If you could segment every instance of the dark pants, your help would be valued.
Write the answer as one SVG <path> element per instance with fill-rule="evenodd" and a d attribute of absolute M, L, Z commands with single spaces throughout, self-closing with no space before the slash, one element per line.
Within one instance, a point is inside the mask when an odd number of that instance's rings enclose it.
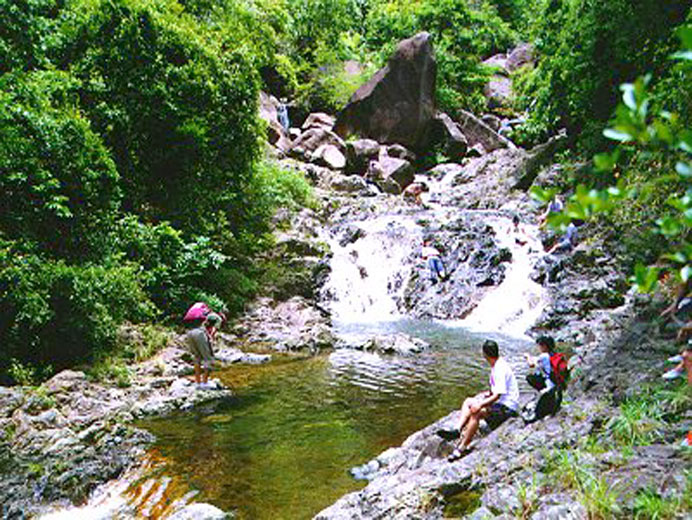
<path fill-rule="evenodd" d="M 516 417 L 518 414 L 513 410 L 499 403 L 493 403 L 490 408 L 485 418 L 485 420 L 489 427 L 493 430 L 500 426 L 503 422 L 512 417 Z"/>

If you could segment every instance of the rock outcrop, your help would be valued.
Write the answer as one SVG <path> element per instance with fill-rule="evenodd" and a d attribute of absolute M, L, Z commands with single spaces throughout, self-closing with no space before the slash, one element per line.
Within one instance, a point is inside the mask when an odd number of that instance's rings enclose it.
<path fill-rule="evenodd" d="M 429 125 L 435 113 L 435 92 L 436 66 L 430 34 L 420 33 L 400 43 L 386 66 L 380 70 L 364 85 L 357 90 L 337 117 L 334 129 L 342 137 L 355 134 L 375 140 L 381 143 L 399 143 L 416 150 L 426 147 L 428 140 Z"/>

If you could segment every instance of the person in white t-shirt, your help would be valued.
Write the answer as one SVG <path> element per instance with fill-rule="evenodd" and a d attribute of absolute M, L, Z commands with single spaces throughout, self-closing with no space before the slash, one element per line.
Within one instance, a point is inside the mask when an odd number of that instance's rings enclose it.
<path fill-rule="evenodd" d="M 518 415 L 519 401 L 519 393 L 517 381 L 510 366 L 504 358 L 500 357 L 498 344 L 492 340 L 486 340 L 482 347 L 484 356 L 491 367 L 490 380 L 490 390 L 481 393 L 464 401 L 462 408 L 462 415 L 460 427 L 460 433 L 464 431 L 459 445 L 449 457 L 450 462 L 467 454 L 470 450 L 470 443 L 478 428 L 480 419 L 485 419 L 491 429 L 495 429 L 507 419 Z"/>
<path fill-rule="evenodd" d="M 442 261 L 440 252 L 433 246 L 430 240 L 425 240 L 423 243 L 423 247 L 420 255 L 426 260 L 429 271 L 429 275 L 431 283 L 436 283 L 440 280 L 444 280 L 448 277 Z"/>

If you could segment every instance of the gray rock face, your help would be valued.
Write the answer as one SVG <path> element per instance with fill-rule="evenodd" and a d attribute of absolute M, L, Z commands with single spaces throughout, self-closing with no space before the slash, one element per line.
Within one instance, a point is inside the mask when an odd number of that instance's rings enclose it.
<path fill-rule="evenodd" d="M 490 152 L 502 148 L 516 148 L 514 144 L 506 138 L 500 135 L 478 118 L 469 112 L 461 110 L 458 115 L 459 124 L 463 133 L 468 141 L 470 147 L 480 143 L 486 152 Z"/>
<path fill-rule="evenodd" d="M 512 81 L 507 77 L 500 75 L 494 75 L 488 83 L 484 87 L 483 91 L 488 103 L 488 108 L 492 109 L 499 108 L 506 108 L 511 106 L 513 93 L 512 92 Z"/>
<path fill-rule="evenodd" d="M 519 68 L 526 65 L 534 63 L 534 54 L 533 45 L 526 43 L 522 43 L 510 52 L 507 58 L 506 68 L 509 72 L 513 72 Z"/>
<path fill-rule="evenodd" d="M 344 142 L 335 134 L 330 130 L 320 127 L 313 127 L 302 133 L 298 138 L 294 140 L 289 151 L 291 155 L 302 159 L 311 160 L 313 153 L 319 148 L 324 145 L 331 145 L 336 147 L 340 152 L 344 153 L 346 148 Z"/>
<path fill-rule="evenodd" d="M 421 318 L 458 319 L 466 316 L 477 304 L 485 293 L 485 287 L 498 285 L 504 278 L 505 262 L 511 260 L 511 254 L 496 245 L 494 229 L 486 223 L 482 215 L 467 213 L 441 225 L 431 226 L 427 231 L 428 235 L 434 237 L 434 245 L 441 253 L 448 280 L 435 283 L 430 279 L 427 269 L 419 269 L 413 273 L 404 292 L 404 297 L 401 305 L 411 315 Z"/>
<path fill-rule="evenodd" d="M 507 71 L 506 67 L 507 63 L 507 55 L 502 53 L 494 55 L 487 59 L 482 62 L 483 65 L 497 69 L 497 73 L 506 75 L 508 71 Z"/>
<path fill-rule="evenodd" d="M 415 174 L 412 165 L 406 160 L 387 156 L 383 156 L 377 161 L 371 161 L 368 170 L 366 174 L 366 178 L 374 183 L 385 192 L 397 195 L 405 188 L 414 181 Z"/>
<path fill-rule="evenodd" d="M 249 343 L 257 343 L 266 345 L 278 351 L 296 351 L 306 349 L 312 351 L 333 347 L 336 341 L 331 329 L 331 321 L 328 314 L 314 306 L 307 300 L 298 295 L 284 302 L 276 302 L 267 298 L 260 298 L 245 316 L 237 328 L 236 333 L 243 339 Z"/>
<path fill-rule="evenodd" d="M 415 338 L 405 334 L 398 333 L 387 335 L 379 335 L 371 338 L 358 345 L 351 345 L 351 347 L 359 350 L 379 352 L 386 354 L 397 354 L 406 356 L 421 353 L 429 348 L 429 344 L 419 338 Z"/>
<path fill-rule="evenodd" d="M 423 148 L 427 145 L 429 126 L 435 111 L 435 101 L 434 94 L 436 75 L 436 66 L 430 34 L 420 33 L 399 43 L 395 52 L 385 67 L 377 72 L 369 81 L 355 92 L 344 109 L 339 113 L 334 127 L 336 132 L 343 137 L 353 133 L 373 139 L 381 143 L 400 143 L 415 150 Z"/>
<path fill-rule="evenodd" d="M 468 142 L 461 130 L 460 126 L 455 122 L 446 113 L 437 113 L 432 124 L 432 132 L 431 141 L 443 144 L 445 154 L 453 161 L 461 160 L 465 156 L 468 149 Z"/>
<path fill-rule="evenodd" d="M 323 144 L 316 149 L 312 155 L 311 160 L 323 166 L 325 166 L 333 170 L 342 170 L 346 165 L 346 159 L 342 152 L 337 147 L 332 144 Z"/>
<path fill-rule="evenodd" d="M 310 113 L 301 127 L 303 131 L 313 128 L 322 128 L 327 130 L 331 130 L 333 128 L 335 120 L 332 116 L 322 112 Z"/>
<path fill-rule="evenodd" d="M 167 347 L 145 364 L 134 367 L 131 386 L 124 388 L 90 381 L 83 372 L 67 371 L 59 373 L 36 390 L 26 388 L 1 391 L 0 420 L 5 434 L 0 440 L 0 462 L 4 470 L 0 475 L 0 508 L 5 518 L 19 518 L 37 513 L 48 503 L 83 501 L 96 486 L 117 477 L 143 455 L 143 449 L 153 440 L 149 434 L 126 425 L 135 418 L 155 414 L 159 415 L 230 397 L 231 391 L 223 388 L 214 391 L 197 389 L 191 381 L 176 374 L 183 364 L 187 373 L 192 371 L 191 365 L 182 361 L 189 353 L 175 347 Z"/>
<path fill-rule="evenodd" d="M 346 174 L 365 175 L 370 161 L 378 158 L 380 153 L 380 143 L 371 139 L 358 139 L 360 140 L 348 141 L 346 144 L 346 161 L 347 159 Z"/>

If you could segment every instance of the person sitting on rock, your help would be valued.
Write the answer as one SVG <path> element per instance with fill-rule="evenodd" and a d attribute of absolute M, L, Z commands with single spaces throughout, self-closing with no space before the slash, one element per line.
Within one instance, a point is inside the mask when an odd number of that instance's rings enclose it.
<path fill-rule="evenodd" d="M 551 201 L 548 206 L 545 212 L 541 217 L 539 224 L 540 227 L 544 227 L 547 223 L 549 218 L 552 214 L 556 214 L 562 212 L 564 206 L 560 198 L 556 195 Z"/>
<path fill-rule="evenodd" d="M 429 271 L 430 281 L 435 284 L 440 280 L 446 279 L 447 275 L 441 257 L 440 253 L 436 248 L 432 246 L 430 240 L 424 240 L 421 255 L 426 261 Z"/>
<path fill-rule="evenodd" d="M 660 317 L 663 318 L 663 322 L 665 323 L 671 320 L 678 322 L 678 317 L 683 316 L 689 316 L 692 312 L 692 276 L 685 281 L 679 284 L 676 290 L 676 297 L 674 301 L 660 313 Z M 679 334 L 683 333 L 682 329 Z"/>
<path fill-rule="evenodd" d="M 561 389 L 555 384 L 552 372 L 551 359 L 555 352 L 555 343 L 553 338 L 549 336 L 540 336 L 536 339 L 536 343 L 541 353 L 535 357 L 525 352 L 526 360 L 530 367 L 536 368 L 534 372 L 527 375 L 526 379 L 529 385 L 540 392 L 539 399 L 535 402 L 535 406 L 530 414 L 525 414 L 526 410 L 522 411 L 522 416 L 527 423 L 541 419 L 547 415 L 555 413 L 558 409 L 561 403 L 562 397 Z"/>
<path fill-rule="evenodd" d="M 528 240 L 525 233 L 523 228 L 520 225 L 520 220 L 519 216 L 515 214 L 513 217 L 512 222 L 511 232 L 514 236 L 514 240 L 517 245 L 523 246 L 527 244 Z"/>
<path fill-rule="evenodd" d="M 460 443 L 448 458 L 451 462 L 467 454 L 471 449 L 471 442 L 479 426 L 480 420 L 484 418 L 491 429 L 495 429 L 506 420 L 517 415 L 519 404 L 519 391 L 517 382 L 511 367 L 505 359 L 499 356 L 499 347 L 496 341 L 486 340 L 482 347 L 483 355 L 491 367 L 491 371 L 489 380 L 490 390 L 478 394 L 465 400 L 462 406 L 461 421 L 459 431 L 463 432 Z"/>
<path fill-rule="evenodd" d="M 549 254 L 565 252 L 571 251 L 577 245 L 578 239 L 578 227 L 582 225 L 583 221 L 575 218 L 568 226 L 564 235 L 546 252 Z"/>
<path fill-rule="evenodd" d="M 185 337 L 186 344 L 193 356 L 194 372 L 194 377 L 196 385 L 202 389 L 208 389 L 215 388 L 208 381 L 213 361 L 213 345 L 218 327 L 222 324 L 222 318 L 217 314 L 212 312 L 206 316 L 206 318 L 201 325 L 188 331 Z"/>
<path fill-rule="evenodd" d="M 426 184 L 421 182 L 414 182 L 406 187 L 402 192 L 402 196 L 405 200 L 413 202 L 419 206 L 423 204 L 421 197 L 421 193 L 428 191 L 428 188 Z"/>

